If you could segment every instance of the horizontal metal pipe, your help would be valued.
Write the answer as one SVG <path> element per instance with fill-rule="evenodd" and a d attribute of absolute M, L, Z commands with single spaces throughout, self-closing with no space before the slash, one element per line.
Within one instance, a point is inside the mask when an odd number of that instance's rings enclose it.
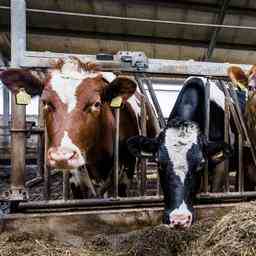
<path fill-rule="evenodd" d="M 95 199 L 73 200 L 66 200 L 68 201 L 58 200 L 42 201 L 32 202 L 20 203 L 19 210 L 36 209 L 64 208 L 72 209 L 74 207 L 80 207 L 84 209 L 88 209 L 103 208 L 110 208 L 117 207 L 121 208 L 134 207 L 152 207 L 156 206 L 163 205 L 163 196 L 152 197 L 146 196 L 148 197 L 121 198 L 115 199 L 114 198 L 102 199 Z M 210 203 L 214 203 L 219 200 L 239 201 L 244 201 L 249 199 L 256 198 L 256 191 L 254 192 L 245 192 L 215 193 L 201 193 L 196 196 L 196 201 L 201 203 L 205 202 Z"/>
<path fill-rule="evenodd" d="M 256 27 L 248 26 L 227 25 L 219 24 L 206 23 L 188 22 L 174 21 L 168 20 L 148 19 L 144 18 L 126 17 L 115 16 L 107 15 L 101 15 L 95 14 L 81 13 L 73 12 L 61 11 L 57 11 L 42 9 L 37 9 L 27 8 L 26 11 L 36 13 L 52 14 L 57 15 L 61 15 L 74 16 L 92 18 L 102 19 L 117 20 L 126 21 L 143 22 L 161 24 L 168 24 L 179 25 L 207 27 L 217 28 L 236 29 L 256 30 Z M 10 8 L 7 6 L 0 6 L 0 10 L 1 9 L 9 10 Z"/>

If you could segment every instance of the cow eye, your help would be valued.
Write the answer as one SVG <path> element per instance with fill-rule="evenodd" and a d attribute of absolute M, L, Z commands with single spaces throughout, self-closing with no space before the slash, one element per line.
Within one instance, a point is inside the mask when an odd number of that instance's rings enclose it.
<path fill-rule="evenodd" d="M 101 102 L 100 101 L 96 101 L 98 102 L 95 102 L 94 107 L 99 108 L 101 106 Z"/>
<path fill-rule="evenodd" d="M 41 102 L 43 103 L 44 107 L 45 110 L 50 111 L 54 111 L 55 109 L 54 105 L 50 102 L 45 101 Z"/>

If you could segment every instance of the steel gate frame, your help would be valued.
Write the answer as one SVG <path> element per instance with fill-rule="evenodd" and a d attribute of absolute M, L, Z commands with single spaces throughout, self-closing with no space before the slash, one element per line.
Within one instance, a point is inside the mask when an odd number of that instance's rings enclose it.
<path fill-rule="evenodd" d="M 133 74 L 136 76 L 151 75 L 153 74 L 161 76 L 186 76 L 191 75 L 219 79 L 227 79 L 226 69 L 231 65 L 227 63 L 215 63 L 195 61 L 190 60 L 188 61 L 163 60 L 159 59 L 147 59 L 147 65 L 143 68 L 122 62 L 118 54 L 113 56 L 113 60 L 108 61 L 104 61 L 97 59 L 97 55 L 74 55 L 86 62 L 91 61 L 95 62 L 101 66 L 103 70 L 120 71 L 118 72 Z M 26 44 L 26 0 L 11 0 L 11 67 L 21 68 L 19 67 L 33 68 L 49 68 L 51 60 L 59 58 L 73 56 L 71 54 L 27 51 Z M 25 173 L 25 135 L 28 131 L 25 126 L 25 106 L 20 106 L 15 104 L 14 96 L 12 99 L 12 127 L 11 131 L 12 145 L 12 152 L 11 157 L 12 165 L 10 190 L 2 200 L 23 202 L 27 200 L 28 196 L 24 181 Z M 196 195 L 198 200 L 209 200 L 242 200 L 252 198 L 256 198 L 256 192 L 243 192 L 242 186 L 239 186 L 239 192 L 213 193 L 208 193 L 208 170 L 204 172 L 204 193 Z M 44 196 L 47 201 L 49 198 L 49 171 L 44 160 L 42 163 L 44 171 Z M 104 203 L 115 201 L 121 202 L 149 202 L 153 197 L 147 198 L 142 197 L 138 198 L 122 199 L 118 198 L 116 192 L 116 198 L 105 200 Z M 41 141 L 44 146 L 44 152 L 46 149 L 47 136 L 41 122 L 41 127 L 31 130 L 32 133 L 37 133 L 41 134 Z M 88 199 L 79 201 L 77 200 L 70 200 L 55 203 L 59 205 L 76 205 L 77 202 L 82 205 L 90 204 Z M 160 125 L 164 125 L 161 114 L 158 108 L 155 95 L 151 85 L 149 83 L 148 88 L 160 118 Z M 31 205 L 36 207 L 36 205 L 47 206 L 54 205 L 54 201 L 36 202 L 22 203 L 23 207 Z M 227 130 L 230 112 L 225 110 L 225 126 Z M 245 70 L 249 70 L 250 65 L 241 64 L 240 66 Z M 207 107 L 208 116 L 206 122 L 206 127 L 209 127 L 209 107 Z M 67 179 L 64 179 L 64 196 L 66 193 Z M 151 202 L 162 201 L 161 196 Z M 103 199 L 99 199 L 94 202 L 101 204 Z M 227 109 L 230 109 L 230 105 L 225 104 Z M 227 135 L 225 131 L 225 140 L 228 140 Z M 239 136 L 241 143 L 243 138 Z M 226 96 L 226 102 L 228 102 L 227 94 Z M 208 132 L 206 128 L 206 137 Z M 118 182 L 116 176 L 116 185 Z M 67 195 L 64 199 L 68 199 Z"/>

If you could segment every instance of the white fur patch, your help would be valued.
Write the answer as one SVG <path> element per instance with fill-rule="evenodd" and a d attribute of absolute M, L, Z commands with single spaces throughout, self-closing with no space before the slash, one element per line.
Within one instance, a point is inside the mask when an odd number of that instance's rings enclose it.
<path fill-rule="evenodd" d="M 110 72 L 101 72 L 102 76 L 107 82 L 111 83 L 116 77 L 116 75 L 114 73 Z"/>
<path fill-rule="evenodd" d="M 188 208 L 185 202 L 183 201 L 181 205 L 180 204 L 179 208 L 174 209 L 170 214 L 170 218 L 171 217 L 174 215 L 188 214 L 192 214 L 191 213 Z"/>
<path fill-rule="evenodd" d="M 78 155 L 78 157 L 74 160 L 76 161 L 76 165 L 81 166 L 85 164 L 85 160 L 80 150 L 72 141 L 68 135 L 67 131 L 64 131 L 64 135 L 61 141 L 60 147 L 66 149 L 72 150 L 76 152 Z"/>
<path fill-rule="evenodd" d="M 197 144 L 197 139 L 199 132 L 199 127 L 195 124 L 191 124 L 186 127 L 174 128 L 174 127 L 166 129 L 166 136 L 165 145 L 168 151 L 169 157 L 173 164 L 173 170 L 175 174 L 179 177 L 180 177 L 181 182 L 184 183 L 185 178 L 188 171 L 187 154 L 188 150 L 192 147 L 193 144 Z"/>
<path fill-rule="evenodd" d="M 82 79 L 71 79 L 64 77 L 59 73 L 61 72 L 53 72 L 52 77 L 50 82 L 53 90 L 56 92 L 60 99 L 64 104 L 67 104 L 68 110 L 68 112 L 70 112 L 75 108 L 77 100 L 76 97 L 76 91 L 78 86 L 79 86 L 82 81 Z"/>
<path fill-rule="evenodd" d="M 127 101 L 128 101 L 132 108 L 135 114 L 137 119 L 138 119 L 141 113 L 140 101 L 136 96 L 134 93 Z"/>
<path fill-rule="evenodd" d="M 214 102 L 224 110 L 225 108 L 225 96 L 224 94 L 218 87 L 214 82 L 210 81 L 210 100 L 214 101 Z"/>

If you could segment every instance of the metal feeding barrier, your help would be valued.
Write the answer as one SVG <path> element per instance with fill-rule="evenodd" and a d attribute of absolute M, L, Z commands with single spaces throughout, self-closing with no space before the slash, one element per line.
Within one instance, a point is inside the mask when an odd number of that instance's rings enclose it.
<path fill-rule="evenodd" d="M 159 177 L 155 179 L 157 184 L 155 189 L 154 196 L 147 196 L 147 174 L 150 163 L 146 160 L 141 160 L 139 167 L 136 171 L 137 181 L 139 185 L 139 196 L 127 198 L 118 198 L 119 170 L 119 157 L 118 153 L 119 141 L 119 129 L 120 111 L 118 107 L 114 111 L 116 124 L 114 150 L 114 171 L 112 176 L 114 189 L 114 198 L 108 198 L 71 200 L 68 172 L 63 172 L 63 200 L 51 200 L 51 179 L 55 172 L 50 171 L 47 165 L 47 133 L 42 116 L 42 108 L 40 108 L 39 123 L 37 127 L 26 127 L 26 110 L 24 105 L 17 105 L 13 96 L 12 101 L 12 120 L 11 135 L 12 147 L 11 158 L 12 166 L 11 171 L 10 190 L 2 194 L 1 201 L 11 202 L 15 210 L 24 211 L 48 211 L 52 210 L 61 211 L 80 208 L 89 209 L 113 208 L 152 207 L 163 205 L 160 186 Z M 163 128 L 166 123 L 152 83 L 152 76 L 161 77 L 172 77 L 205 76 L 208 80 L 205 88 L 206 102 L 205 136 L 209 139 L 210 119 L 210 102 L 209 98 L 210 88 L 209 79 L 214 79 L 222 87 L 225 94 L 224 134 L 225 142 L 229 143 L 230 120 L 234 122 L 238 138 L 238 188 L 236 192 L 230 192 L 229 161 L 225 160 L 225 193 L 210 193 L 209 188 L 209 174 L 207 161 L 203 174 L 203 193 L 197 194 L 197 202 L 204 203 L 234 201 L 256 198 L 256 191 L 244 191 L 243 151 L 245 147 L 249 148 L 255 167 L 256 163 L 255 151 L 246 128 L 235 90 L 227 81 L 226 71 L 230 64 L 189 61 L 180 61 L 148 59 L 143 52 L 128 52 L 124 51 L 112 56 L 107 54 L 89 55 L 75 55 L 85 62 L 93 61 L 100 65 L 102 69 L 129 75 L 134 77 L 143 96 L 141 104 L 141 134 L 146 136 L 146 120 L 147 116 L 145 104 L 152 101 L 154 109 L 154 126 Z M 70 56 L 71 54 L 30 52 L 26 50 L 26 5 L 25 0 L 11 0 L 11 46 L 12 54 L 11 67 L 24 67 L 45 69 L 50 67 L 50 61 L 57 58 Z M 38 134 L 39 138 L 37 153 L 37 177 L 25 183 L 26 134 Z M 27 186 L 36 186 L 43 182 L 43 200 L 36 202 L 29 201 Z M 248 70 L 249 65 L 241 65 L 243 69 Z"/>

